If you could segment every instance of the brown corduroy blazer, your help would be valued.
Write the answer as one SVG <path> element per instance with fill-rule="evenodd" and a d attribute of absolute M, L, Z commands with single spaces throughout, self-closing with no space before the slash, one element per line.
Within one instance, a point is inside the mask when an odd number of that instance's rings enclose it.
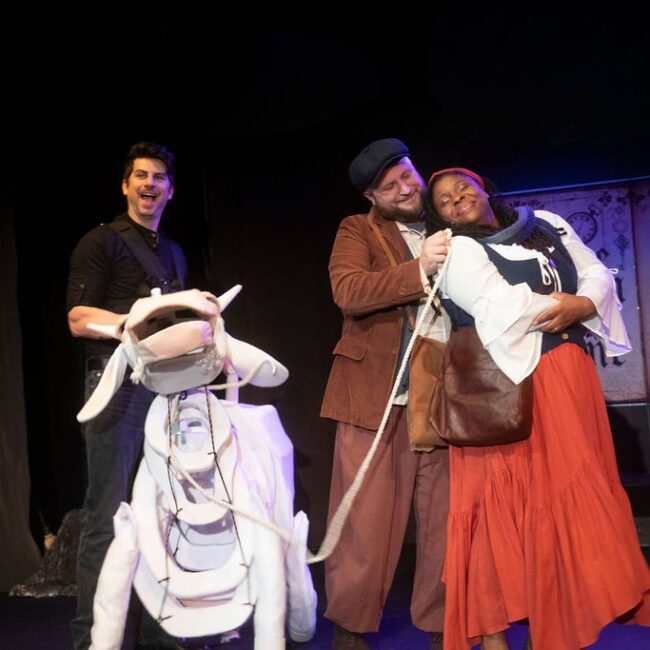
<path fill-rule="evenodd" d="M 424 296 L 418 259 L 410 259 L 406 243 L 395 223 L 380 216 L 372 209 L 369 215 L 356 215 L 345 218 L 339 226 L 329 264 L 329 271 L 334 300 L 344 314 L 342 335 L 333 351 L 334 359 L 321 409 L 321 416 L 373 430 L 378 429 L 391 389 L 396 370 L 406 305 Z M 398 264 L 392 266 L 378 239 L 371 229 L 369 218 L 375 222 L 381 231 Z"/>

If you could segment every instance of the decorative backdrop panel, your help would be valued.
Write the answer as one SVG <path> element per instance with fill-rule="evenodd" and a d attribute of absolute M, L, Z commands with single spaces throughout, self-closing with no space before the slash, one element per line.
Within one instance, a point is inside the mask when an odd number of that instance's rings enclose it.
<path fill-rule="evenodd" d="M 646 382 L 647 372 L 643 349 L 642 324 L 639 306 L 640 289 L 647 291 L 648 279 L 637 277 L 636 254 L 643 254 L 644 247 L 635 246 L 633 219 L 647 222 L 650 214 L 650 181 L 640 181 L 564 189 L 558 189 L 510 194 L 505 197 L 506 203 L 511 206 L 526 204 L 535 209 L 543 209 L 556 213 L 567 220 L 586 244 L 594 250 L 602 262 L 613 271 L 619 297 L 623 306 L 623 315 L 633 347 L 632 353 L 616 358 L 607 358 L 600 343 L 594 337 L 590 337 L 589 346 L 590 353 L 597 366 L 608 403 L 647 400 L 648 394 Z M 646 247 L 645 254 L 650 255 L 650 251 Z"/>

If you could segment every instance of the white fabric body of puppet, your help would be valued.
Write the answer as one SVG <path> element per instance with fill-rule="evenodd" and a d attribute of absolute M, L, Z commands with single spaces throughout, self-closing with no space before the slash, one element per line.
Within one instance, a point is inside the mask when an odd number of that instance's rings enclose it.
<path fill-rule="evenodd" d="M 308 521 L 303 511 L 293 515 L 293 448 L 272 405 L 254 406 L 236 403 L 236 391 L 228 390 L 229 400 L 219 400 L 205 387 L 223 370 L 257 386 L 274 386 L 285 382 L 289 371 L 267 354 L 226 334 L 221 313 L 241 287 L 236 287 L 220 297 L 194 290 L 139 299 L 118 328 L 95 328 L 120 340 L 96 389 L 77 417 L 84 422 L 99 414 L 122 383 L 128 367 L 132 368 L 131 379 L 160 394 L 152 402 L 145 424 L 144 457 L 136 474 L 131 504 L 122 503 L 114 518 L 115 536 L 100 572 L 95 599 L 92 650 L 117 650 L 121 647 L 132 584 L 146 609 L 171 636 L 202 637 L 237 629 L 254 613 L 255 649 L 273 650 L 285 647 L 285 626 L 292 640 L 304 643 L 313 637 L 316 621 L 316 595 L 306 561 Z"/>

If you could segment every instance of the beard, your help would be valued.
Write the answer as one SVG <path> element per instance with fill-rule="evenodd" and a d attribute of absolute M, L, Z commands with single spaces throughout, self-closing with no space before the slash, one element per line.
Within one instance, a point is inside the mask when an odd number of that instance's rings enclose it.
<path fill-rule="evenodd" d="M 378 203 L 374 206 L 376 211 L 384 218 L 388 220 L 403 222 L 411 222 L 422 221 L 424 218 L 424 203 L 423 198 L 424 194 L 424 190 L 419 190 L 419 201 L 413 206 L 405 207 L 401 207 L 400 204 L 394 205 L 382 205 Z"/>

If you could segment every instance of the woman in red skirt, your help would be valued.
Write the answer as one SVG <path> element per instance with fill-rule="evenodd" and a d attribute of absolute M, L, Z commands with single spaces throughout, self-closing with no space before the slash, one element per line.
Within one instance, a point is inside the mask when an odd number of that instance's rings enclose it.
<path fill-rule="evenodd" d="M 473 326 L 497 365 L 517 384 L 532 373 L 534 398 L 532 433 L 528 439 L 507 445 L 450 448 L 451 497 L 445 575 L 446 591 L 445 650 L 464 650 L 480 640 L 482 650 L 508 650 L 504 631 L 511 622 L 527 619 L 530 627 L 528 647 L 537 650 L 577 650 L 595 642 L 603 626 L 618 618 L 650 625 L 650 571 L 642 555 L 629 502 L 620 483 L 603 394 L 593 362 L 584 349 L 583 335 L 589 331 L 600 338 L 609 357 L 628 353 L 630 348 L 611 274 L 562 218 L 549 212 L 522 207 L 512 210 L 498 203 L 488 181 L 468 169 L 454 168 L 435 172 L 427 184 L 428 229 L 452 228 L 449 263 L 440 285 L 444 304 L 456 327 Z"/>

